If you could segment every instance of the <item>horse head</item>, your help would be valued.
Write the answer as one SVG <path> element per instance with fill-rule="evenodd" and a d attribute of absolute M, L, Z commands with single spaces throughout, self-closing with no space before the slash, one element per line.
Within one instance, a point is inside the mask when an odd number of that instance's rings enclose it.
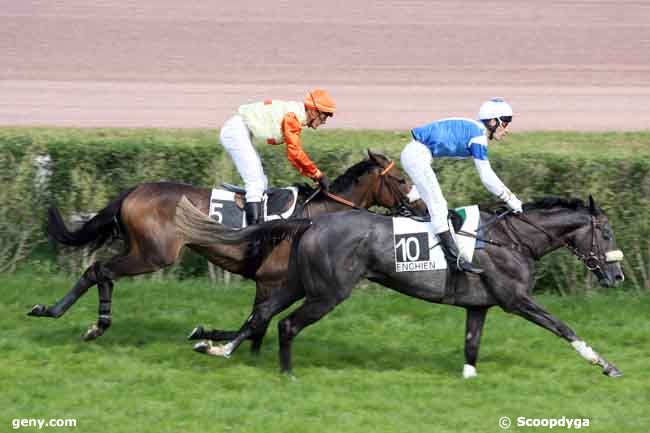
<path fill-rule="evenodd" d="M 593 272 L 602 286 L 609 287 L 615 287 L 624 280 L 624 276 L 621 265 L 623 254 L 621 250 L 617 248 L 615 237 L 606 214 L 596 204 L 591 194 L 588 200 L 588 221 L 580 228 L 574 231 L 572 235 L 567 241 L 573 251 L 589 270 Z"/>
<path fill-rule="evenodd" d="M 391 209 L 405 209 L 417 215 L 426 215 L 426 206 L 422 200 L 409 200 L 409 194 L 414 186 L 403 176 L 401 171 L 394 162 L 382 154 L 373 152 L 367 149 L 368 158 L 351 167 L 333 182 L 332 189 L 334 193 L 346 196 L 359 207 L 367 208 L 376 205 Z"/>
<path fill-rule="evenodd" d="M 549 251 L 564 246 L 574 253 L 597 278 L 601 285 L 607 287 L 615 287 L 625 279 L 620 263 L 623 259 L 623 253 L 617 248 L 613 230 L 604 211 L 596 205 L 594 199 L 590 195 L 587 206 L 582 200 L 573 199 L 567 200 L 553 197 L 549 197 L 524 205 L 524 213 L 517 215 L 518 219 L 527 224 L 518 226 L 527 232 L 529 237 L 536 236 L 537 241 L 528 243 L 527 247 L 535 256 L 539 257 Z M 546 236 L 548 242 L 543 242 Z"/>

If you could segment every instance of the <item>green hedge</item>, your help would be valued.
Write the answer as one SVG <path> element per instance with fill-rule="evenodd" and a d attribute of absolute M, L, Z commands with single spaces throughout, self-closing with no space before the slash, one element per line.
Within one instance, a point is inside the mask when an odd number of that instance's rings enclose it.
<path fill-rule="evenodd" d="M 0 128 L 0 160 L 2 197 L 4 208 L 0 229 L 0 269 L 14 257 L 14 262 L 29 260 L 25 248 L 34 250 L 40 241 L 46 206 L 57 205 L 65 214 L 98 210 L 121 191 L 141 182 L 165 180 L 210 186 L 223 182 L 241 182 L 232 164 L 218 142 L 218 130 L 92 129 Z M 626 272 L 631 287 L 650 289 L 649 269 L 650 201 L 650 132 L 589 134 L 553 132 L 512 134 L 504 143 L 491 144 L 491 163 L 502 180 L 525 201 L 548 195 L 583 198 L 591 194 L 609 215 L 621 247 L 627 255 Z M 321 169 L 333 178 L 346 168 L 364 157 L 366 148 L 383 152 L 398 161 L 399 153 L 409 138 L 408 132 L 325 130 L 317 132 L 306 131 L 304 138 L 306 150 Z M 494 198 L 484 189 L 472 164 L 465 161 L 440 160 L 435 162 L 435 168 L 450 206 L 490 201 Z M 571 291 L 594 285 L 579 263 L 560 254 L 552 254 L 540 267 L 539 286 L 547 290 Z M 283 147 L 260 144 L 259 148 L 271 185 L 281 185 L 304 181 L 287 161 Z M 37 185 L 29 180 L 36 176 L 33 157 L 46 154 L 50 156 L 52 173 L 47 184 Z M 195 258 L 173 272 L 183 276 L 205 273 L 206 264 Z M 29 244 L 18 247 L 16 226 L 20 227 Z M 41 248 L 39 257 L 52 257 Z"/>

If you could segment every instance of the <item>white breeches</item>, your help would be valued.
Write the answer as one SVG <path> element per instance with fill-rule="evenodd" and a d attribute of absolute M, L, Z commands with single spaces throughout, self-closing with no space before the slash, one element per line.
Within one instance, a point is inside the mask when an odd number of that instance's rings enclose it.
<path fill-rule="evenodd" d="M 430 150 L 423 144 L 413 139 L 404 149 L 401 154 L 401 162 L 404 169 L 411 179 L 419 192 L 420 196 L 427 206 L 431 219 L 432 230 L 436 234 L 449 230 L 447 219 L 448 212 L 447 203 L 442 193 L 436 176 L 431 166 L 432 162 L 432 156 Z"/>
<path fill-rule="evenodd" d="M 251 140 L 251 134 L 240 115 L 235 115 L 226 121 L 220 131 L 220 141 L 225 149 L 231 157 L 237 169 L 245 184 L 247 202 L 261 202 L 263 194 L 267 187 L 268 183 L 267 178 L 264 173 L 260 158 Z"/>

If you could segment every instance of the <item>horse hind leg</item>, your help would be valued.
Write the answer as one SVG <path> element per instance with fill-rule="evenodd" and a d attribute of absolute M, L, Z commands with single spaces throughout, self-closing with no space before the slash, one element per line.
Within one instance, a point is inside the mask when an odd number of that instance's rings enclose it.
<path fill-rule="evenodd" d="M 229 343 L 222 345 L 216 346 L 204 341 L 198 343 L 194 346 L 194 350 L 198 352 L 216 356 L 230 357 L 246 339 L 251 339 L 253 343 L 251 349 L 254 354 L 258 354 L 264 337 L 272 317 L 287 308 L 303 296 L 303 293 L 289 290 L 281 290 L 277 289 L 271 297 L 260 302 L 258 298 L 251 314 L 237 332 L 216 330 L 206 331 L 201 327 L 197 327 L 190 337 L 196 333 L 201 332 L 209 339 L 207 336 L 215 336 L 224 337 L 228 336 L 231 338 L 222 338 Z M 257 342 L 257 352 L 253 351 Z M 200 328 L 200 332 L 196 330 Z"/>
<path fill-rule="evenodd" d="M 304 290 L 281 288 L 268 300 L 264 302 L 260 302 L 256 307 L 254 312 L 255 316 L 251 319 L 251 334 L 248 338 L 252 341 L 250 350 L 253 355 L 259 355 L 266 334 L 271 321 L 274 316 L 287 309 L 297 301 L 305 296 Z"/>
<path fill-rule="evenodd" d="M 99 298 L 98 317 L 97 321 L 89 326 L 83 337 L 84 341 L 91 341 L 104 334 L 112 323 L 112 307 L 113 281 L 123 276 L 131 276 L 153 272 L 171 264 L 175 262 L 175 257 L 170 256 L 164 259 L 156 260 L 149 260 L 132 250 L 129 254 L 114 257 L 107 263 L 99 267 L 97 286 Z"/>
<path fill-rule="evenodd" d="M 233 339 L 238 335 L 238 331 L 233 331 L 213 329 L 206 329 L 201 325 L 197 325 L 191 332 L 188 336 L 188 340 L 199 340 L 204 339 L 214 341 L 229 341 Z"/>
<path fill-rule="evenodd" d="M 113 281 L 106 279 L 98 283 L 99 306 L 98 310 L 99 316 L 97 322 L 89 327 L 83 337 L 84 341 L 91 341 L 104 334 L 104 333 L 110 326 L 112 322 L 111 309 L 113 286 Z"/>
<path fill-rule="evenodd" d="M 113 283 L 107 276 L 107 271 L 104 264 L 96 262 L 89 267 L 71 290 L 60 300 L 51 307 L 47 307 L 41 304 L 34 306 L 28 315 L 33 316 L 59 318 L 81 297 L 94 285 L 98 285 L 99 299 L 99 320 L 89 328 L 82 338 L 87 341 L 92 340 L 102 335 L 111 323 L 111 300 L 113 287 Z"/>
<path fill-rule="evenodd" d="M 268 329 L 271 320 L 267 320 L 267 321 L 258 327 L 258 328 L 249 338 L 251 341 L 251 345 L 250 350 L 252 354 L 256 356 L 260 354 L 262 345 Z"/>
<path fill-rule="evenodd" d="M 97 284 L 101 266 L 100 262 L 96 262 L 87 268 L 80 278 L 70 291 L 62 298 L 53 305 L 49 307 L 42 304 L 35 305 L 28 314 L 29 316 L 59 318 L 81 297 L 87 292 L 89 288 Z"/>

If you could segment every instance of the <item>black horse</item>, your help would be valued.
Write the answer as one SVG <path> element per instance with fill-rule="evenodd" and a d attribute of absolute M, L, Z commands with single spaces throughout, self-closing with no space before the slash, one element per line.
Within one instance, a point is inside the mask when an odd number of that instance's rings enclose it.
<path fill-rule="evenodd" d="M 535 262 L 547 253 L 562 247 L 570 249 L 596 276 L 603 287 L 614 287 L 624 279 L 620 264 L 622 253 L 617 249 L 614 234 L 605 214 L 590 197 L 587 206 L 582 201 L 547 198 L 525 205 L 523 215 L 505 214 L 496 218 L 493 213 L 481 210 L 481 221 L 490 221 L 483 235 L 488 240 L 486 249 L 476 250 L 475 259 L 486 272 L 476 275 L 446 271 L 396 272 L 392 218 L 361 211 L 353 211 L 321 216 L 312 222 L 299 220 L 292 223 L 294 240 L 290 262 L 290 289 L 305 294 L 304 304 L 278 323 L 281 371 L 292 372 L 291 351 L 293 339 L 307 326 L 319 320 L 350 296 L 352 290 L 364 277 L 407 295 L 431 302 L 459 306 L 467 309 L 464 377 L 475 377 L 480 338 L 488 308 L 498 305 L 506 311 L 520 316 L 567 340 L 585 359 L 602 367 L 605 375 L 618 376 L 622 373 L 594 351 L 567 326 L 548 312 L 532 298 L 531 291 L 534 285 Z M 246 230 L 229 237 L 228 242 L 239 242 L 260 239 L 259 248 L 273 227 L 262 227 Z M 250 258 L 260 253 L 252 248 Z"/>

